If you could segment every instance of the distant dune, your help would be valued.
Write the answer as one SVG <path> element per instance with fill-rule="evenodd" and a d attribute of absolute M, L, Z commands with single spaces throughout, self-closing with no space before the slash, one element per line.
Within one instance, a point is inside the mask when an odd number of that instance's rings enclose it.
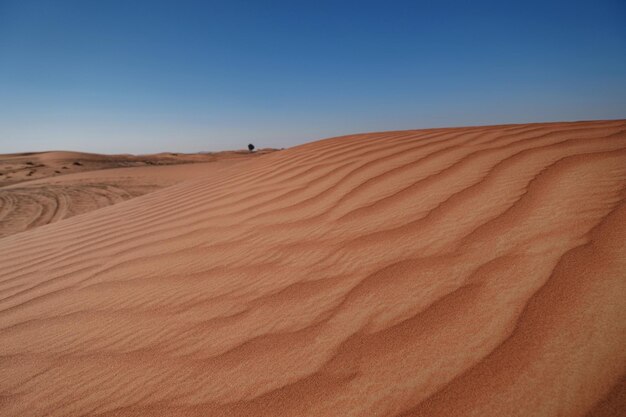
<path fill-rule="evenodd" d="M 124 167 L 137 167 L 186 164 L 192 163 L 213 162 L 227 160 L 231 161 L 236 160 L 246 159 L 252 156 L 258 156 L 275 151 L 274 149 L 261 149 L 252 154 L 247 151 L 228 151 L 209 153 L 196 153 L 192 154 L 176 153 L 165 153 L 146 155 L 104 155 L 78 152 L 58 151 L 11 154 L 0 154 L 0 187 L 3 187 L 28 181 L 90 171 Z"/>
<path fill-rule="evenodd" d="M 0 416 L 624 416 L 626 410 L 626 120 L 419 130 L 361 134 L 319 141 L 189 175 L 173 170 L 145 173 L 145 183 L 180 174 L 169 187 L 67 219 L 0 238 Z M 92 180 L 105 184 L 106 170 L 53 184 L 60 187 L 113 199 L 114 189 L 89 189 Z M 123 170 L 109 170 L 117 188 L 126 192 Z"/>
<path fill-rule="evenodd" d="M 0 238 L 120 202 L 186 180 L 211 175 L 224 166 L 269 153 L 273 149 L 264 149 L 254 153 L 232 151 L 198 154 L 178 154 L 166 153 L 155 155 L 103 155 L 73 152 L 52 152 L 0 155 Z"/>

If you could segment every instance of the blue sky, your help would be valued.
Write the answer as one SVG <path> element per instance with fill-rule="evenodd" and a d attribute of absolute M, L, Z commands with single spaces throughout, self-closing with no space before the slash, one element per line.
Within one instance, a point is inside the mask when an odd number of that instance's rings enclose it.
<path fill-rule="evenodd" d="M 363 1 L 64 1 L 0 0 L 0 153 L 38 150 L 65 149 L 112 153 L 173 151 L 188 152 L 243 148 L 251 141 L 259 147 L 285 147 L 330 136 L 359 132 L 432 127 L 548 121 L 626 118 L 626 4 L 623 0 L 569 1 Z"/>

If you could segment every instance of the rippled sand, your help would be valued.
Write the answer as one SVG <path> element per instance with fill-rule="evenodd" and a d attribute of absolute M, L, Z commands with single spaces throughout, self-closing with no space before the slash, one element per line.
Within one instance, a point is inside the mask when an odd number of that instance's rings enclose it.
<path fill-rule="evenodd" d="M 439 129 L 362 134 L 319 141 L 234 164 L 127 201 L 0 239 L 0 416 L 576 416 L 619 416 L 626 412 L 626 120 Z"/>

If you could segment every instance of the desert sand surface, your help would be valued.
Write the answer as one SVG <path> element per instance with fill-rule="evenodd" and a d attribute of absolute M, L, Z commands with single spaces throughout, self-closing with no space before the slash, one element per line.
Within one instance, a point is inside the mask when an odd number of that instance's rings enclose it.
<path fill-rule="evenodd" d="M 125 167 L 138 167 L 172 165 L 244 159 L 254 156 L 259 156 L 276 150 L 275 149 L 260 149 L 251 154 L 247 151 L 231 151 L 196 153 L 190 154 L 165 152 L 157 154 L 137 155 L 124 154 L 110 155 L 65 151 L 34 152 L 30 153 L 0 154 L 0 187 L 41 179 L 97 170 Z"/>
<path fill-rule="evenodd" d="M 271 152 L 273 149 L 264 149 L 254 153 L 231 151 L 197 154 L 178 154 L 166 153 L 154 155 L 102 155 L 73 152 L 53 152 L 0 155 L 0 238 L 120 202 L 179 182 L 208 174 L 213 175 L 224 166 L 239 162 Z"/>
<path fill-rule="evenodd" d="M 437 129 L 361 134 L 314 142 L 245 161 L 116 204 L 0 239 L 0 416 L 616 416 L 626 414 L 626 120 Z"/>

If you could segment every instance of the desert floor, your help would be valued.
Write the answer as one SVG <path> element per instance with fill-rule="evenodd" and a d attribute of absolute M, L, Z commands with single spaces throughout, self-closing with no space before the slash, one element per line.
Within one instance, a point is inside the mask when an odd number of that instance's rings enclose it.
<path fill-rule="evenodd" d="M 199 177 L 211 172 L 212 176 L 225 166 L 272 152 L 270 148 L 253 153 L 228 151 L 224 152 L 199 154 L 178 154 L 168 153 L 138 156 L 128 155 L 102 155 L 72 152 L 52 152 L 0 155 L 0 238 L 120 202 L 182 181 Z"/>
<path fill-rule="evenodd" d="M 218 159 L 213 162 L 166 166 L 133 160 L 115 164 L 79 154 L 3 156 L 0 169 L 5 178 L 0 191 L 0 398 L 0 416 L 626 416 L 626 120 L 437 129 L 361 134 L 318 141 L 274 153 Z"/>

